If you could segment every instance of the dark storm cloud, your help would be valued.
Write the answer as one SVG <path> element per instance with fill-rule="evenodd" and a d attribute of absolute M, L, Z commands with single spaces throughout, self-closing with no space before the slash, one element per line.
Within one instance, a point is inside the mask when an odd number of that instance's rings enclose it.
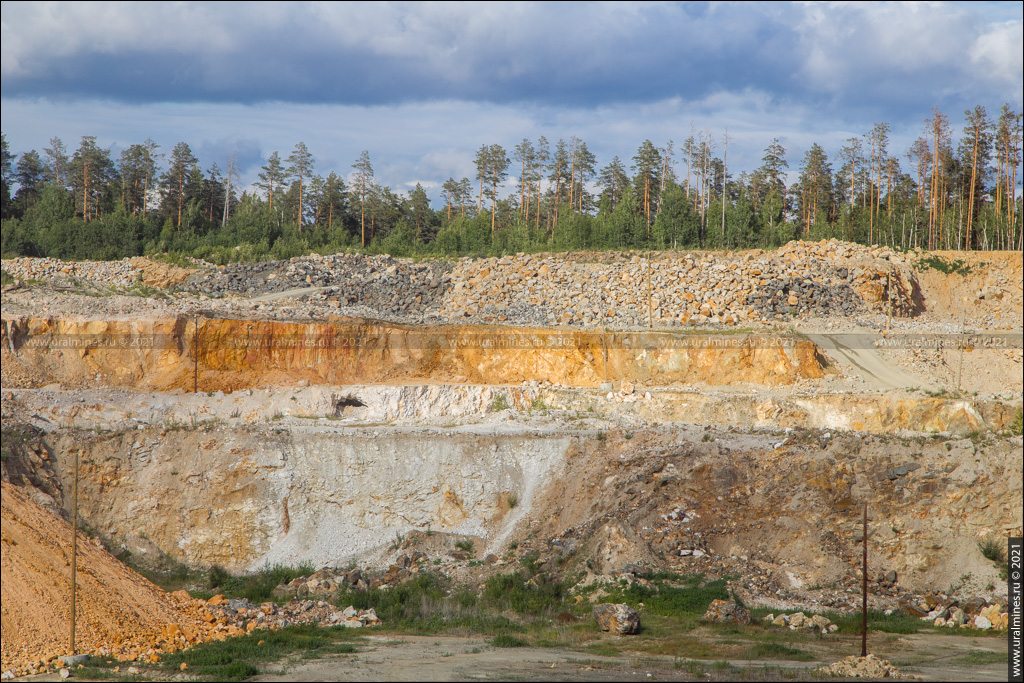
<path fill-rule="evenodd" d="M 965 102 L 984 101 L 1000 88 L 1011 101 L 1021 99 L 1021 21 L 987 18 L 982 9 L 917 4 L 877 3 L 782 4 L 768 3 L 540 3 L 435 4 L 431 3 L 174 3 L 4 3 L 3 8 L 3 72 L 4 98 L 109 99 L 133 103 L 184 102 L 375 105 L 450 100 L 580 107 L 671 99 L 699 100 L 719 91 L 763 90 L 779 101 L 798 100 L 832 116 L 868 106 L 894 117 L 919 114 L 923 102 L 960 108 Z"/>
<path fill-rule="evenodd" d="M 864 134 L 876 120 L 892 123 L 893 149 L 907 149 L 935 105 L 952 116 L 954 127 L 964 110 L 982 103 L 993 116 L 1005 101 L 1019 112 L 1024 96 L 1024 32 L 1019 3 L 262 3 L 3 3 L 2 10 L 3 129 L 16 152 L 43 147 L 50 136 L 96 135 L 108 147 L 152 137 L 167 148 L 184 139 L 222 167 L 233 150 L 251 178 L 274 148 L 286 156 L 297 141 L 305 140 L 318 158 L 318 167 L 345 172 L 363 148 L 374 152 L 380 179 L 398 186 L 472 174 L 473 151 L 482 143 L 498 142 L 510 147 L 523 138 L 582 136 L 605 164 L 614 154 L 628 160 L 642 139 L 683 141 L 691 131 L 730 135 L 729 160 L 740 168 L 756 168 L 763 148 L 776 136 L 789 148 L 792 169 L 813 141 L 835 153 L 847 137 Z"/>
<path fill-rule="evenodd" d="M 44 11 L 45 6 L 4 7 L 4 88 L 6 97 L 108 98 L 136 103 L 160 101 L 340 103 L 370 105 L 434 99 L 482 100 L 498 103 L 525 101 L 579 105 L 651 100 L 677 96 L 695 99 L 720 88 L 775 87 L 785 90 L 794 85 L 786 76 L 800 65 L 796 55 L 782 47 L 797 43 L 792 28 L 749 5 L 711 10 L 703 5 L 571 5 L 516 6 L 331 5 L 324 7 L 297 4 L 240 21 L 229 5 L 192 5 L 169 15 L 167 6 L 124 5 L 116 23 L 109 12 L 88 12 L 90 5 L 76 5 L 67 15 Z M 161 26 L 153 41 L 138 41 L 137 34 Z M 73 22 L 80 25 L 81 37 L 66 29 Z M 68 42 L 57 46 L 46 35 Z M 179 31 L 182 41 L 166 39 Z"/>

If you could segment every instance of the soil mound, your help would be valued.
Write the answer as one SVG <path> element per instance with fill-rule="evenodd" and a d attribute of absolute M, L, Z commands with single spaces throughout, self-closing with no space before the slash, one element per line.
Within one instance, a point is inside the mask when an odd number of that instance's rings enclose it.
<path fill-rule="evenodd" d="M 4 481 L 2 488 L 0 555 L 2 559 L 2 609 L 2 636 L 0 642 L 3 670 L 26 674 L 44 670 L 57 656 L 70 654 L 70 594 L 71 535 L 69 523 L 40 507 L 18 488 Z M 89 538 L 78 537 L 77 648 L 79 652 L 122 659 L 150 658 L 158 651 L 176 649 L 193 641 L 202 631 L 195 601 L 185 595 L 166 593 L 115 559 Z"/>

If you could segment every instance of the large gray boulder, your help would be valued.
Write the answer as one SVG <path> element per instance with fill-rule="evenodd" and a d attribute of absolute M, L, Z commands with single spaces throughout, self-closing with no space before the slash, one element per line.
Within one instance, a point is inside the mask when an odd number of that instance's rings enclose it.
<path fill-rule="evenodd" d="M 596 605 L 593 609 L 593 615 L 598 622 L 602 631 L 615 632 L 622 635 L 636 634 L 640 632 L 640 620 L 638 611 L 625 604 L 615 604 L 603 603 Z"/>

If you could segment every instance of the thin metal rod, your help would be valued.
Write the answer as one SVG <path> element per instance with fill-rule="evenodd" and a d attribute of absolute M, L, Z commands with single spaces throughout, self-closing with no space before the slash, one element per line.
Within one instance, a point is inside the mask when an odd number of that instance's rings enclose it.
<path fill-rule="evenodd" d="M 194 393 L 198 393 L 198 314 L 194 318 Z"/>
<path fill-rule="evenodd" d="M 608 359 L 607 336 L 607 330 L 602 330 L 602 342 L 603 346 L 604 366 L 604 382 L 607 383 L 608 381 Z"/>
<path fill-rule="evenodd" d="M 76 645 L 76 605 L 77 583 L 77 534 L 79 462 L 79 455 L 80 451 L 76 449 L 75 455 L 73 493 L 72 508 L 73 506 L 71 574 L 71 608 L 70 631 L 70 645 L 72 657 L 77 654 Z"/>
<path fill-rule="evenodd" d="M 867 503 L 865 503 L 863 514 L 863 541 L 862 594 L 862 644 L 861 657 L 867 657 L 867 641 L 868 619 L 867 615 L 868 603 L 867 599 L 868 593 L 868 552 Z"/>

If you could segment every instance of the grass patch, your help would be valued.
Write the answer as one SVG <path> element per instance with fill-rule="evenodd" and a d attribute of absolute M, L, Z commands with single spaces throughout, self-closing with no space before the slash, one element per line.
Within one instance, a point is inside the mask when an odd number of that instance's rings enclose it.
<path fill-rule="evenodd" d="M 1007 658 L 1005 653 L 978 650 L 963 656 L 955 658 L 953 661 L 960 663 L 972 665 L 980 665 L 1000 663 L 1005 663 Z"/>
<path fill-rule="evenodd" d="M 504 393 L 493 396 L 491 404 L 491 412 L 499 412 L 508 409 L 510 406 Z"/>
<path fill-rule="evenodd" d="M 971 266 L 965 262 L 958 259 L 945 259 L 937 255 L 930 255 L 919 259 L 916 264 L 919 269 L 930 269 L 935 270 L 944 274 L 952 274 L 967 275 L 971 270 Z"/>
<path fill-rule="evenodd" d="M 621 651 L 613 645 L 608 643 L 594 643 L 587 646 L 585 650 L 590 654 L 609 657 L 615 657 L 620 655 Z"/>
<path fill-rule="evenodd" d="M 895 613 L 887 615 L 883 612 L 868 610 L 868 630 L 896 634 L 913 634 L 929 628 L 928 624 L 913 616 Z M 830 612 L 822 613 L 839 627 L 839 632 L 850 633 L 860 633 L 862 621 L 860 613 L 843 614 Z"/>
<path fill-rule="evenodd" d="M 1024 432 L 1024 408 L 1018 408 L 1014 420 L 1011 424 L 1010 429 L 1012 435 L 1021 436 Z"/>
<path fill-rule="evenodd" d="M 780 659 L 800 661 L 810 661 L 814 659 L 814 656 L 807 652 L 798 648 L 791 647 L 782 643 L 774 641 L 768 642 L 761 642 L 754 644 L 750 651 L 750 658 L 765 659 Z"/>
<path fill-rule="evenodd" d="M 80 668 L 76 667 L 73 674 L 75 678 L 82 680 L 101 680 L 122 679 L 126 674 L 123 672 L 114 672 L 113 668 L 119 666 L 127 666 L 126 664 L 113 660 L 108 662 L 100 658 L 91 658 L 87 663 Z"/>
<path fill-rule="evenodd" d="M 198 645 L 188 650 L 166 655 L 161 662 L 162 668 L 177 673 L 183 663 L 187 664 L 190 675 L 207 680 L 243 680 L 259 673 L 256 664 L 275 661 L 295 652 L 301 652 L 305 656 L 323 656 L 331 654 L 346 654 L 356 652 L 354 642 L 363 638 L 342 627 L 293 626 L 277 631 L 262 631 L 221 641 L 214 641 Z"/>
<path fill-rule="evenodd" d="M 480 597 L 481 606 L 489 610 L 500 612 L 511 611 L 521 615 L 553 617 L 559 613 L 569 611 L 569 606 L 564 604 L 567 593 L 565 586 L 559 580 L 548 583 L 531 583 L 523 575 L 516 573 L 491 576 L 486 582 Z"/>
<path fill-rule="evenodd" d="M 449 580 L 441 574 L 422 572 L 411 581 L 382 590 L 356 591 L 347 588 L 339 591 L 336 604 L 340 607 L 351 605 L 357 609 L 373 608 L 387 629 L 415 633 L 430 633 L 453 632 L 496 634 L 522 632 L 525 627 L 492 610 L 485 610 L 477 593 L 467 588 L 455 589 Z"/>
<path fill-rule="evenodd" d="M 490 644 L 495 647 L 506 648 L 510 648 L 525 647 L 529 645 L 528 641 L 506 634 L 499 634 L 490 641 Z"/>
<path fill-rule="evenodd" d="M 124 563 L 164 590 L 170 592 L 182 589 L 193 591 L 196 587 L 203 584 L 205 571 L 193 569 L 184 564 L 176 563 L 164 569 L 155 569 L 139 565 L 131 559 L 131 554 L 125 551 L 115 554 Z"/>
<path fill-rule="evenodd" d="M 711 601 L 716 599 L 730 600 L 726 580 L 721 578 L 706 583 L 703 575 L 679 575 L 663 573 L 650 576 L 650 586 L 643 586 L 636 584 L 605 587 L 609 594 L 602 602 L 625 603 L 636 608 L 640 602 L 644 604 L 644 613 L 670 617 L 693 616 L 699 617 L 703 615 Z"/>

